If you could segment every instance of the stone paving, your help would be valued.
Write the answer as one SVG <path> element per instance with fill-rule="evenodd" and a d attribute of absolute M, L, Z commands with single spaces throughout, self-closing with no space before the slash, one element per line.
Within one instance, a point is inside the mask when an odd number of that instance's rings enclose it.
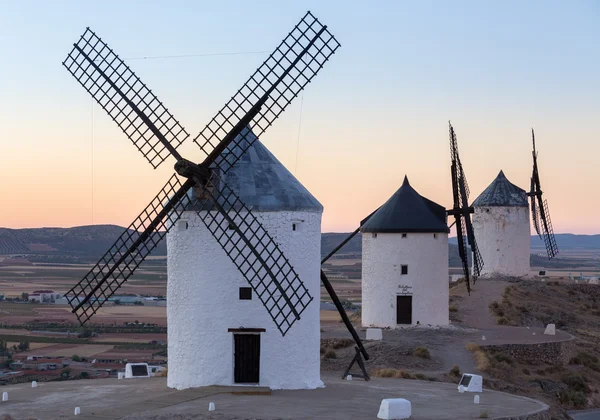
<path fill-rule="evenodd" d="M 344 381 L 336 377 L 326 376 L 324 380 L 327 387 L 321 389 L 298 391 L 272 391 L 258 387 L 209 387 L 179 391 L 166 388 L 166 378 L 133 379 L 127 380 L 107 379 L 42 383 L 36 388 L 31 388 L 30 383 L 1 387 L 1 391 L 9 392 L 9 401 L 0 403 L 0 415 L 11 415 L 15 420 L 26 419 L 52 420 L 57 419 L 82 419 L 115 420 L 125 417 L 129 420 L 205 419 L 375 419 L 381 399 L 397 397 L 405 398 L 411 401 L 413 414 L 411 419 L 422 420 L 450 419 L 454 420 L 478 418 L 485 411 L 489 418 L 521 416 L 546 410 L 546 405 L 532 399 L 486 390 L 481 395 L 481 405 L 473 404 L 473 393 L 458 393 L 456 385 L 446 383 L 380 378 L 374 378 L 368 382 L 360 380 Z M 208 402 L 216 403 L 216 411 L 208 413 Z M 81 416 L 73 416 L 75 406 L 81 407 Z"/>

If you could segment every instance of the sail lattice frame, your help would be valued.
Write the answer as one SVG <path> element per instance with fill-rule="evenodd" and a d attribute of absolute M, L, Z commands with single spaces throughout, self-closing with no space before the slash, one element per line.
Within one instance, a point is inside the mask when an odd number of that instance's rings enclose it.
<path fill-rule="evenodd" d="M 164 141 L 176 149 L 189 137 L 188 133 L 155 95 L 107 44 L 92 31 L 88 27 L 62 64 L 104 109 L 154 168 L 158 167 L 170 154 Z"/>

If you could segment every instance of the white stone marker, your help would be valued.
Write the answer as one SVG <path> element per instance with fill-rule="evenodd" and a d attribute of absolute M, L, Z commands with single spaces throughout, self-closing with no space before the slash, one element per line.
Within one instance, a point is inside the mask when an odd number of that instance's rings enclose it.
<path fill-rule="evenodd" d="M 118 372 L 118 377 L 119 381 L 120 379 L 124 379 L 125 377 L 125 372 Z"/>
<path fill-rule="evenodd" d="M 75 407 L 74 414 L 74 415 L 78 415 L 82 412 L 81 411 L 80 407 Z"/>
<path fill-rule="evenodd" d="M 460 393 L 464 393 L 465 391 L 465 389 L 463 385 L 459 385 L 458 388 L 458 392 Z"/>
<path fill-rule="evenodd" d="M 480 403 L 480 399 L 479 395 L 475 395 L 474 398 L 474 404 L 478 404 Z"/>
<path fill-rule="evenodd" d="M 38 386 L 37 381 L 32 381 L 31 386 L 32 388 L 36 388 Z"/>
<path fill-rule="evenodd" d="M 555 324 L 548 324 L 544 332 L 545 335 L 555 335 Z"/>
<path fill-rule="evenodd" d="M 483 334 L 481 340 L 484 341 L 486 340 L 485 334 L 484 336 Z"/>
<path fill-rule="evenodd" d="M 3 392 L 2 396 L 2 400 L 3 402 L 8 401 L 8 392 Z"/>
<path fill-rule="evenodd" d="M 366 340 L 373 340 L 380 341 L 383 339 L 382 334 L 382 329 L 380 328 L 367 328 L 366 333 Z"/>
<path fill-rule="evenodd" d="M 411 415 L 411 404 L 409 400 L 398 398 L 392 399 L 383 399 L 381 403 L 377 418 L 385 420 L 400 419 L 409 419 Z"/>
<path fill-rule="evenodd" d="M 214 402 L 210 402 L 209 404 L 209 408 L 208 411 L 215 411 L 215 406 Z"/>
<path fill-rule="evenodd" d="M 347 378 L 346 378 L 348 381 L 352 381 L 352 375 L 347 375 Z"/>
<path fill-rule="evenodd" d="M 537 334 L 534 332 L 531 334 L 535 336 Z"/>

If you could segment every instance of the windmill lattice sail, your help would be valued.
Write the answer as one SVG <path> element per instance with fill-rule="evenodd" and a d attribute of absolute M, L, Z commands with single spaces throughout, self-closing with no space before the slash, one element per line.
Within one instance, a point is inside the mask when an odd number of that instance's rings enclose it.
<path fill-rule="evenodd" d="M 204 161 L 199 166 L 181 157 L 176 149 L 188 135 L 152 93 L 100 38 L 88 29 L 63 64 L 118 124 L 155 168 L 170 154 L 177 158 L 176 171 L 189 179 L 183 184 L 174 176 L 151 203 L 122 235 L 93 269 L 71 291 L 70 304 L 83 325 L 132 274 L 189 206 L 193 204 L 198 208 L 199 199 L 190 203 L 189 191 L 193 188 L 199 198 L 211 203 L 210 211 L 199 211 L 201 219 L 258 295 L 283 336 L 313 298 L 287 259 L 264 228 L 237 196 L 221 179 L 257 138 L 241 132 L 252 121 L 261 135 L 318 72 L 340 45 L 324 26 L 309 12 L 237 93 L 221 110 L 196 139 L 205 155 Z"/>
<path fill-rule="evenodd" d="M 259 104 L 260 108 L 250 123 L 256 137 L 260 137 L 273 122 L 315 76 L 340 46 L 338 42 L 324 25 L 323 26 L 309 11 L 258 69 L 252 74 L 248 80 L 224 106 L 194 140 L 207 157 L 214 153 L 223 142 L 237 124 Z M 236 141 L 240 144 L 235 149 L 236 151 L 217 163 L 218 169 L 223 173 L 227 172 L 252 144 L 251 139 L 241 135 Z"/>
<path fill-rule="evenodd" d="M 284 336 L 295 321 L 313 299 L 308 290 L 277 244 L 254 215 L 234 192 L 225 183 L 218 179 L 215 171 L 212 181 L 213 185 L 220 185 L 211 192 L 205 192 L 202 199 L 195 199 L 195 207 L 198 215 L 231 260 L 247 280 L 267 310 L 279 330 Z"/>
<path fill-rule="evenodd" d="M 470 274 L 467 250 L 467 241 L 471 249 L 474 276 L 479 276 L 484 263 L 476 241 L 470 215 L 474 210 L 469 205 L 469 198 L 470 192 L 462 164 L 460 160 L 456 135 L 451 124 L 449 123 L 450 144 L 451 156 L 451 170 L 453 194 L 453 209 L 448 213 L 453 215 L 455 219 L 459 253 L 461 260 L 468 290 L 470 293 Z"/>
<path fill-rule="evenodd" d="M 150 203 L 120 236 L 112 246 L 80 282 L 66 293 L 68 303 L 72 306 L 79 321 L 83 326 L 98 310 L 134 272 L 144 260 L 165 236 L 174 223 L 182 214 L 189 202 L 189 197 L 185 194 L 187 190 L 177 176 L 173 175 Z M 188 182 L 187 187 L 191 187 L 192 183 Z"/>
<path fill-rule="evenodd" d="M 533 166 L 531 180 L 531 187 L 528 195 L 530 199 L 531 212 L 534 226 L 539 237 L 544 240 L 548 258 L 551 259 L 558 254 L 558 249 L 555 238 L 549 212 L 547 200 L 543 199 L 539 174 L 537 163 L 537 154 L 535 144 L 535 136 L 533 128 L 532 130 L 532 137 L 533 149 L 532 153 L 533 161 Z"/>
<path fill-rule="evenodd" d="M 110 47 L 91 30 L 88 27 L 62 64 L 102 107 L 122 130 L 155 169 L 170 155 L 170 148 L 175 149 L 190 136 L 162 103 Z"/>

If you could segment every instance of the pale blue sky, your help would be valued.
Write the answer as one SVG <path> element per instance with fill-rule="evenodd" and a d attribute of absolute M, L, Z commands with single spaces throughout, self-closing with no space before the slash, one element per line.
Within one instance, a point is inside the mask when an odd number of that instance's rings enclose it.
<path fill-rule="evenodd" d="M 600 192 L 595 187 L 600 179 L 600 131 L 598 124 L 600 105 L 600 1 L 461 1 L 455 2 L 399 1 L 211 2 L 157 1 L 0 1 L 0 167 L 2 206 L 0 226 L 12 227 L 87 224 L 92 222 L 92 132 L 94 140 L 94 222 L 127 224 L 152 197 L 172 171 L 172 161 L 154 172 L 128 141 L 60 63 L 88 25 L 123 58 L 133 57 L 233 52 L 271 51 L 308 9 L 313 12 L 341 42 L 342 47 L 307 89 L 304 99 L 297 168 L 295 164 L 301 101 L 297 100 L 262 140 L 325 206 L 324 230 L 348 230 L 397 190 L 406 172 L 417 191 L 448 207 L 451 201 L 447 131 L 447 119 L 454 121 L 462 156 L 474 199 L 502 168 L 512 182 L 528 188 L 531 165 L 529 129 L 536 127 L 543 187 L 551 209 L 555 230 L 588 233 L 600 232 L 597 210 L 600 206 Z M 211 117 L 269 54 L 260 54 L 126 61 L 194 136 Z M 52 197 L 44 212 L 30 205 L 35 196 L 22 194 L 23 189 L 41 191 L 43 197 Z M 191 159 L 197 153 L 191 140 L 182 149 Z"/>

